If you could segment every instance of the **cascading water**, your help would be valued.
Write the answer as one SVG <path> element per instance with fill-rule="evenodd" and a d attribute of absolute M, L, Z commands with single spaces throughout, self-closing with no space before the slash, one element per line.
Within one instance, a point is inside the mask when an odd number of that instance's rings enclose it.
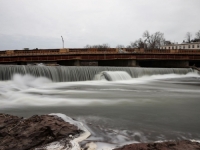
<path fill-rule="evenodd" d="M 172 74 L 170 73 L 179 74 L 185 74 L 194 71 L 190 68 L 149 68 L 127 67 L 92 67 L 84 66 L 86 67 L 65 66 L 36 66 L 10 65 L 0 65 L 0 80 L 8 80 L 12 79 L 13 75 L 16 74 L 23 74 L 21 75 L 29 74 L 36 77 L 45 77 L 50 79 L 55 82 L 59 82 L 78 81 L 82 81 L 93 80 L 96 74 L 98 74 L 102 72 L 107 78 L 107 80 L 115 80 L 119 79 L 123 80 L 129 78 L 127 74 L 125 74 L 128 73 L 132 78 L 135 78 L 140 77 L 145 75 L 166 74 Z M 111 71 L 115 71 L 115 73 L 111 73 Z M 127 73 L 122 73 L 123 72 L 121 71 L 125 72 Z M 113 77 L 112 79 L 109 77 Z"/>
<path fill-rule="evenodd" d="M 128 80 L 132 79 L 130 75 L 126 72 L 122 71 L 104 71 L 102 72 L 98 73 L 100 74 L 95 75 L 95 78 L 93 79 L 98 80 L 106 80 L 111 81 L 124 80 Z"/>

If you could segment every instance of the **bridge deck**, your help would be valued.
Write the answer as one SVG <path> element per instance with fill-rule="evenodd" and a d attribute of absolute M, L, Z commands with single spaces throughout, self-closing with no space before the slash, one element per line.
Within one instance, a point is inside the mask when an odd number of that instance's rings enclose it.
<path fill-rule="evenodd" d="M 106 49 L 102 50 L 94 49 L 66 49 L 62 50 L 58 49 L 54 49 L 52 50 L 28 50 L 22 51 L 24 50 L 6 51 L 1 51 L 0 54 L 0 62 L 26 62 L 51 61 L 72 60 L 116 60 L 121 59 L 121 60 L 125 59 L 140 60 L 200 60 L 200 50 L 154 50 L 132 49 L 125 49 L 120 51 L 116 49 Z"/>
<path fill-rule="evenodd" d="M 50 61 L 69 60 L 115 60 L 119 59 L 123 60 L 124 59 L 143 60 L 200 60 L 200 53 L 199 55 L 195 55 L 189 54 L 191 55 L 181 54 L 177 55 L 177 54 L 138 54 L 99 54 L 93 55 L 95 54 L 85 55 L 78 54 L 74 55 L 64 55 L 58 54 L 60 55 L 38 55 L 32 56 L 30 55 L 25 57 L 23 56 L 12 56 L 0 57 L 0 62 L 12 62 L 25 61 L 29 62 L 36 61 Z"/>

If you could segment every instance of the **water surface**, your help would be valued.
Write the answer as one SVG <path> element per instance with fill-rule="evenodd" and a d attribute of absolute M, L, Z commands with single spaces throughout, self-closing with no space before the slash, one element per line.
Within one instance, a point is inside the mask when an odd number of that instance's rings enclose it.
<path fill-rule="evenodd" d="M 77 120 L 84 122 L 87 127 L 93 135 L 87 140 L 106 142 L 114 144 L 118 144 L 126 142 L 145 142 L 163 140 L 186 139 L 200 139 L 200 118 L 200 76 L 194 72 L 185 74 L 144 75 L 138 78 L 133 78 L 111 81 L 106 81 L 105 79 L 93 81 L 65 82 L 53 82 L 47 78 L 43 77 L 35 77 L 28 75 L 15 75 L 12 80 L 0 82 L 0 112 L 12 114 L 25 117 L 29 117 L 36 114 L 62 113 Z"/>

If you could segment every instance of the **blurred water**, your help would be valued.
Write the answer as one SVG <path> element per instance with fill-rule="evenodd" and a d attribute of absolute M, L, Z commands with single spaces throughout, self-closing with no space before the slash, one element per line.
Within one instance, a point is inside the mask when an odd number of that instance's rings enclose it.
<path fill-rule="evenodd" d="M 103 72 L 104 76 L 109 78 L 109 74 L 115 75 L 119 77 L 119 74 L 116 73 L 116 71 L 120 72 L 121 77 L 125 77 L 122 71 L 127 74 L 128 74 L 133 78 L 135 78 L 140 77 L 145 75 L 166 74 L 174 73 L 177 74 L 185 74 L 194 71 L 190 68 L 151 68 L 131 67 L 103 67 L 97 66 L 99 67 L 93 66 L 78 66 L 80 67 L 74 66 L 38 66 L 24 65 L 26 66 L 20 65 L 0 65 L 0 80 L 5 81 L 3 80 L 8 80 L 12 79 L 13 75 L 16 74 L 26 75 L 27 74 L 31 75 L 35 77 L 44 77 L 49 79 L 55 82 L 59 82 L 78 81 L 82 81 L 93 80 L 95 75 L 99 74 L 99 73 Z M 112 74 L 113 71 L 115 71 L 115 74 Z"/>
<path fill-rule="evenodd" d="M 163 140 L 184 139 L 200 139 L 200 118 L 199 120 L 200 112 L 200 77 L 197 73 L 194 72 L 183 75 L 171 74 L 143 76 L 139 78 L 135 78 L 128 80 L 122 80 L 109 82 L 105 80 L 73 82 L 54 82 L 44 77 L 35 77 L 28 75 L 22 75 L 16 74 L 11 81 L 0 81 L 0 112 L 8 113 L 21 116 L 28 117 L 37 114 L 62 113 L 83 122 L 90 131 L 92 135 L 88 140 L 102 142 L 106 142 L 110 144 L 117 144 L 129 142 L 142 142 Z"/>

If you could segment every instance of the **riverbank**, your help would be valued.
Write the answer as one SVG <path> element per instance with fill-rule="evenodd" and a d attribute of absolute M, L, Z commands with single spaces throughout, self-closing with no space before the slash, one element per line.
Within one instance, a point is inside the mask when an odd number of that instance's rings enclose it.
<path fill-rule="evenodd" d="M 21 117 L 5 114 L 0 114 L 0 149 L 3 150 L 11 150 L 15 149 L 19 150 L 32 149 L 42 149 L 48 144 L 57 141 L 61 141 L 59 142 L 59 146 L 60 148 L 69 147 L 67 148 L 73 147 L 71 142 L 70 141 L 75 138 L 79 136 L 83 131 L 81 130 L 76 126 L 65 121 L 61 118 L 55 115 L 40 115 L 42 116 L 35 115 L 27 119 Z"/>
<path fill-rule="evenodd" d="M 193 141 L 185 140 L 181 140 L 183 141 L 168 141 L 164 142 L 150 143 L 141 143 L 126 145 L 120 148 L 113 149 L 116 150 L 196 150 L 200 149 L 200 143 Z"/>
<path fill-rule="evenodd" d="M 28 149 L 35 150 L 55 150 L 53 149 L 60 150 L 82 150 L 80 149 L 89 150 L 94 150 L 98 149 L 97 145 L 93 142 L 87 143 L 81 146 L 84 148 L 80 147 L 78 143 L 86 139 L 90 135 L 83 128 L 81 124 L 74 120 L 62 114 L 58 114 L 42 115 L 41 116 L 35 115 L 27 119 L 20 117 L 7 114 L 0 114 L 0 150 L 11 150 L 15 149 L 20 150 L 24 150 Z M 200 143 L 194 141 L 184 140 L 179 141 L 171 141 L 152 143 L 136 143 L 117 148 L 114 150 L 175 150 L 185 150 L 183 149 L 191 150 L 195 150 L 200 149 Z M 108 147 L 105 149 L 107 150 L 113 149 Z"/>

